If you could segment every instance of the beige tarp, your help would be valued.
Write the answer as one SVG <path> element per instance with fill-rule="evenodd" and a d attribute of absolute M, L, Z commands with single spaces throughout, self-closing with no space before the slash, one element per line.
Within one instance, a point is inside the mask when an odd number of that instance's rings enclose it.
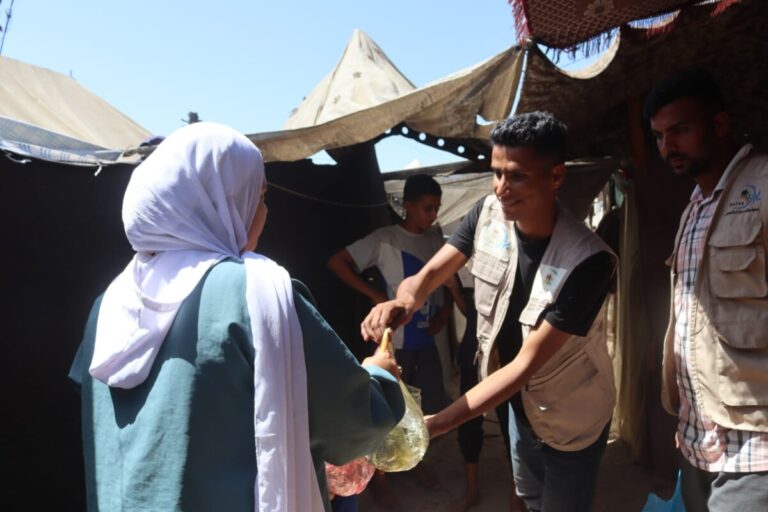
<path fill-rule="evenodd" d="M 249 136 L 262 150 L 267 161 L 293 161 L 306 158 L 321 150 L 338 148 L 371 140 L 399 123 L 405 122 L 413 129 L 440 137 L 487 139 L 490 129 L 490 123 L 504 118 L 509 114 L 519 81 L 523 53 L 517 47 L 511 48 L 475 66 L 414 90 L 407 91 L 407 81 L 389 61 L 380 49 L 361 33 L 355 32 L 338 65 L 297 110 L 289 122 L 289 126 L 305 125 L 316 119 L 319 124 L 282 131 L 254 134 Z M 342 91 L 355 91 L 356 97 L 343 99 Z M 488 124 L 478 124 L 477 116 L 482 117 Z M 332 91 L 331 95 L 324 98 L 321 91 Z M 354 83 L 343 85 L 344 79 Z M 364 88 L 374 92 L 361 93 Z M 339 83 L 335 83 L 334 77 L 340 77 Z M 355 82 L 361 80 L 359 87 Z"/>
<path fill-rule="evenodd" d="M 492 172 L 470 173 L 445 176 L 435 176 L 442 189 L 441 207 L 439 211 L 437 222 L 442 226 L 447 226 L 461 219 L 472 207 L 478 201 L 492 192 Z M 394 209 L 402 216 L 404 215 L 402 208 L 402 197 L 405 180 L 401 179 L 391 180 L 387 179 L 384 183 L 387 196 Z"/>
<path fill-rule="evenodd" d="M 349 114 L 385 103 L 417 88 L 400 72 L 378 45 L 363 32 L 356 29 L 341 58 L 332 72 L 327 75 L 291 114 L 283 129 L 292 129 L 318 125 Z"/>
<path fill-rule="evenodd" d="M 72 78 L 50 70 L 5 57 L 0 57 L 0 116 L 60 134 L 104 148 L 120 149 L 139 144 L 151 134 L 100 98 L 83 87 Z"/>

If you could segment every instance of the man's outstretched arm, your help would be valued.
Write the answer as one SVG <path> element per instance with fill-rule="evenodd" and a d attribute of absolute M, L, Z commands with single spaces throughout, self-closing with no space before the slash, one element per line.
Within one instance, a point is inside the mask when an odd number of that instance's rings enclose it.
<path fill-rule="evenodd" d="M 436 288 L 444 283 L 464 265 L 468 260 L 467 256 L 450 244 L 445 244 L 425 265 L 418 273 L 405 279 L 398 288 L 396 298 L 392 300 L 375 305 L 361 324 L 361 336 L 368 341 L 379 341 L 387 327 L 396 328 L 406 323 L 410 319 L 411 315 L 423 305 L 427 298 Z"/>
<path fill-rule="evenodd" d="M 440 412 L 427 418 L 427 426 L 431 437 L 436 437 L 497 406 L 519 391 L 527 383 L 531 376 L 549 360 L 564 344 L 572 335 L 556 328 L 544 320 L 539 327 L 531 331 L 518 354 L 512 361 L 489 376 Z"/>

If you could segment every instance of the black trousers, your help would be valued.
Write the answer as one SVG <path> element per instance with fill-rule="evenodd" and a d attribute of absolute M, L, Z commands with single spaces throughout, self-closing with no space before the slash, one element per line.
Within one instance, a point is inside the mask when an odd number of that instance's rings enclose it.
<path fill-rule="evenodd" d="M 482 448 L 484 432 L 483 425 L 485 418 L 481 415 L 465 423 L 458 427 L 458 441 L 465 463 L 469 464 L 478 462 Z M 476 364 L 460 364 L 460 391 L 462 395 L 478 383 L 478 374 Z M 506 457 L 509 463 L 510 449 L 509 432 L 508 428 L 509 404 L 505 401 L 496 408 L 496 414 L 499 421 L 499 427 L 504 440 Z"/>

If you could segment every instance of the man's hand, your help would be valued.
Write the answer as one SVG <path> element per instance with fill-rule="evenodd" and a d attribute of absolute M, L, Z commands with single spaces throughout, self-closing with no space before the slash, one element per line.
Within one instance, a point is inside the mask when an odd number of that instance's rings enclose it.
<path fill-rule="evenodd" d="M 457 249 L 446 243 L 427 263 L 418 273 L 403 280 L 397 290 L 397 294 L 394 300 L 384 302 L 375 306 L 361 324 L 361 334 L 364 339 L 370 341 L 376 341 L 380 340 L 386 327 L 396 328 L 410 321 L 412 314 L 423 305 L 430 293 L 454 274 L 465 264 L 468 258 Z"/>
<path fill-rule="evenodd" d="M 429 433 L 430 439 L 437 437 L 447 432 L 448 431 L 440 427 L 437 417 L 439 413 L 435 415 L 428 415 L 424 416 L 425 424 Z"/>
<path fill-rule="evenodd" d="M 409 321 L 412 315 L 413 302 L 408 303 L 400 299 L 395 299 L 389 301 L 383 302 L 373 307 L 361 324 L 361 335 L 364 340 L 377 342 L 382 338 L 384 330 L 390 326 L 393 330 Z"/>
<path fill-rule="evenodd" d="M 388 350 L 383 350 L 377 349 L 373 355 L 364 359 L 361 365 L 375 365 L 387 371 L 397 378 L 400 379 L 400 370 L 395 359 L 393 354 Z"/>

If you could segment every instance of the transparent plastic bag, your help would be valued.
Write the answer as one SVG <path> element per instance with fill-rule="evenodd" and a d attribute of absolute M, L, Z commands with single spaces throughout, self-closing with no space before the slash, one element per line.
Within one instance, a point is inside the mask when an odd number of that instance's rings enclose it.
<path fill-rule="evenodd" d="M 360 494 L 366 487 L 375 472 L 375 467 L 370 463 L 366 457 L 361 457 L 341 466 L 336 466 L 326 462 L 325 465 L 328 489 L 330 494 L 342 496 L 349 496 Z"/>
<path fill-rule="evenodd" d="M 411 385 L 406 383 L 403 383 L 416 403 L 419 410 L 423 410 L 422 407 L 422 393 L 420 388 Z"/>
<path fill-rule="evenodd" d="M 412 469 L 424 458 L 429 442 L 429 435 L 420 406 L 414 398 L 402 380 L 398 380 L 405 404 L 405 412 L 403 417 L 382 442 L 374 450 L 369 457 L 372 464 L 378 469 L 388 472 L 406 471 Z M 387 329 L 381 343 L 381 350 L 389 350 L 391 330 Z"/>
<path fill-rule="evenodd" d="M 405 413 L 402 419 L 387 436 L 383 442 L 375 448 L 370 457 L 371 463 L 377 468 L 386 472 L 406 471 L 412 469 L 424 458 L 429 442 L 429 434 L 425 425 L 423 415 L 420 409 L 403 382 L 399 381 L 405 402 Z"/>

